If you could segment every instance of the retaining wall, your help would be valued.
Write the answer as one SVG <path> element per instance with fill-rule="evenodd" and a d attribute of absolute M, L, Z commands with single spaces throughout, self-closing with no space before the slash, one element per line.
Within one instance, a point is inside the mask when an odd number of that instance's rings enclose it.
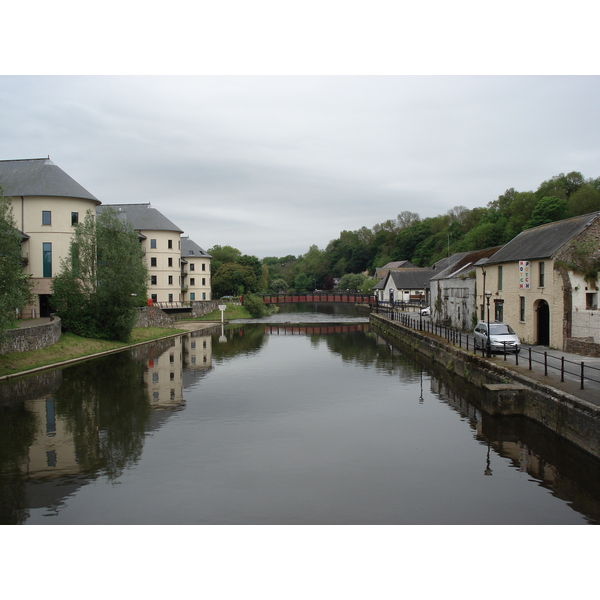
<path fill-rule="evenodd" d="M 493 415 L 513 415 L 531 418 L 596 457 L 600 459 L 600 409 L 596 406 L 562 391 L 546 385 L 462 349 L 451 346 L 442 341 L 405 327 L 380 315 L 372 314 L 370 318 L 372 329 L 399 348 L 417 351 L 444 367 L 447 372 L 458 376 L 475 386 L 482 410 Z"/>
<path fill-rule="evenodd" d="M 30 327 L 26 327 L 8 330 L 5 333 L 6 338 L 0 345 L 0 354 L 38 350 L 48 347 L 56 343 L 60 339 L 61 333 L 61 319 L 52 315 L 50 322 Z"/>
<path fill-rule="evenodd" d="M 163 311 L 155 306 L 151 307 L 144 307 L 138 308 L 137 321 L 136 319 L 135 327 L 172 327 L 174 323 L 173 318 L 168 315 Z"/>

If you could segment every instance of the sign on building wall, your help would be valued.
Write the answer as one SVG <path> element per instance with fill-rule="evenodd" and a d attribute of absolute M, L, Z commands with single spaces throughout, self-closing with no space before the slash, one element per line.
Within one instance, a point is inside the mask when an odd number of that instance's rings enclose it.
<path fill-rule="evenodd" d="M 530 265 L 529 261 L 519 261 L 519 289 L 530 289 Z"/>

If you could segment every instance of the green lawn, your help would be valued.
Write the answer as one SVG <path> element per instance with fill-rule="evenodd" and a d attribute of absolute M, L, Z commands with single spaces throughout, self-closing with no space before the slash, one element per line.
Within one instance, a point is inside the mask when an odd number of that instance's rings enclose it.
<path fill-rule="evenodd" d="M 126 347 L 137 343 L 149 341 L 177 333 L 178 329 L 170 328 L 134 328 L 132 332 L 131 341 L 126 343 L 85 338 L 69 333 L 63 333 L 60 339 L 56 344 L 44 349 L 25 352 L 0 355 L 0 376 L 9 375 L 36 368 L 51 365 L 68 360 L 87 356 L 102 352 Z"/>

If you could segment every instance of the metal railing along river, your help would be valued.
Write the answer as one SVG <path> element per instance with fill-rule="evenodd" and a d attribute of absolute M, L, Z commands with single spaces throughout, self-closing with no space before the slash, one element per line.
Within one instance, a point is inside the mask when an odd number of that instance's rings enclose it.
<path fill-rule="evenodd" d="M 585 381 L 600 383 L 600 369 L 581 361 L 576 362 L 554 354 L 534 350 L 530 347 L 525 349 L 525 355 L 507 350 L 505 344 L 503 355 L 504 361 L 507 361 L 509 356 L 513 356 L 517 366 L 524 361 L 531 372 L 535 368 L 543 369 L 544 375 L 548 376 L 549 372 L 560 376 L 560 381 L 565 382 L 565 375 L 571 375 L 579 381 L 580 389 L 585 389 Z M 380 303 L 374 311 L 409 328 L 429 333 L 444 338 L 448 343 L 477 354 L 478 350 L 475 344 L 474 336 L 456 329 L 412 313 L 402 312 L 397 306 Z M 487 349 L 482 346 L 481 351 L 482 356 L 488 355 Z"/>

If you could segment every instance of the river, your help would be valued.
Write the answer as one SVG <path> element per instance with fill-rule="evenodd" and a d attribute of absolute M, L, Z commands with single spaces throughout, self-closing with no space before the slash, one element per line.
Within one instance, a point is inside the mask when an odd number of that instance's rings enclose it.
<path fill-rule="evenodd" d="M 416 356 L 405 355 L 369 330 L 367 316 L 346 307 L 297 305 L 265 319 L 240 322 L 180 336 L 42 374 L 0 384 L 0 459 L 1 523 L 26 524 L 594 524 L 600 522 L 600 466 L 596 460 L 532 422 L 521 418 L 493 418 L 479 411 L 476 393 Z"/>

